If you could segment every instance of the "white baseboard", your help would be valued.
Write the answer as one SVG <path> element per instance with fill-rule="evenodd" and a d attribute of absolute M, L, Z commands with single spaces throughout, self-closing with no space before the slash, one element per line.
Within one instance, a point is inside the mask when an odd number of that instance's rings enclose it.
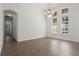
<path fill-rule="evenodd" d="M 2 52 L 3 47 L 3 43 L 1 48 L 0 46 L 0 57 Z"/>
<path fill-rule="evenodd" d="M 31 37 L 23 39 L 17 40 L 17 42 L 26 41 L 35 39 L 44 38 L 46 37 L 46 36 L 40 36 L 36 37 Z M 75 40 L 68 38 L 70 39 L 66 38 L 65 39 L 61 38 L 58 38 L 54 37 L 56 38 L 48 36 L 47 37 L 49 37 L 55 39 L 57 39 L 69 41 L 75 42 L 79 43 L 79 41 Z"/>
<path fill-rule="evenodd" d="M 1 47 L 0 49 L 0 57 L 1 55 Z"/>
<path fill-rule="evenodd" d="M 26 41 L 35 39 L 44 38 L 46 36 L 37 36 L 35 37 L 31 37 L 23 39 L 17 40 L 17 42 Z"/>
<path fill-rule="evenodd" d="M 79 41 L 70 39 L 62 39 L 60 38 L 48 37 L 54 39 L 64 40 L 74 42 L 79 43 Z"/>

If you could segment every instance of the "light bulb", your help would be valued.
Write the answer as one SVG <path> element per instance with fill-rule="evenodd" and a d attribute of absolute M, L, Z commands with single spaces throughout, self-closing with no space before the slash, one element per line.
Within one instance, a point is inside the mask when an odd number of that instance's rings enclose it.
<path fill-rule="evenodd" d="M 9 16 L 11 16 L 10 12 L 8 15 Z"/>

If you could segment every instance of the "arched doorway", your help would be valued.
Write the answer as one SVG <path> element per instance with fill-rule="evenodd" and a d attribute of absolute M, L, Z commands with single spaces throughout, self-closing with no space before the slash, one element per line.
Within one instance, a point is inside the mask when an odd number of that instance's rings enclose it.
<path fill-rule="evenodd" d="M 17 39 L 17 13 L 15 11 L 11 10 L 5 10 L 3 11 L 4 15 L 4 41 L 6 37 L 9 37 L 7 36 L 14 38 L 12 39 Z"/>

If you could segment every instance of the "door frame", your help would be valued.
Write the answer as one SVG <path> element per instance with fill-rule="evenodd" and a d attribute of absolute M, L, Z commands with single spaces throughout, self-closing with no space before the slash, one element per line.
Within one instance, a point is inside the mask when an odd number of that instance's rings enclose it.
<path fill-rule="evenodd" d="M 4 39 L 5 41 L 6 32 L 5 34 L 6 28 L 5 29 L 6 22 L 7 20 L 5 18 L 6 16 L 14 18 L 12 16 L 4 15 Z M 13 35 L 13 19 L 11 20 L 12 24 L 12 37 Z"/>

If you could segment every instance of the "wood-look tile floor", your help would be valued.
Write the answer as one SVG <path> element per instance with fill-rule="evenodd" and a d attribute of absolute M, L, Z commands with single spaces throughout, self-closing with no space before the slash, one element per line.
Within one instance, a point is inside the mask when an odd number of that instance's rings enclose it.
<path fill-rule="evenodd" d="M 2 56 L 79 56 L 79 43 L 72 42 L 63 40 L 48 38 L 43 38 L 39 39 L 36 39 L 27 41 L 17 42 L 11 39 L 7 39 L 4 43 L 2 52 Z"/>

